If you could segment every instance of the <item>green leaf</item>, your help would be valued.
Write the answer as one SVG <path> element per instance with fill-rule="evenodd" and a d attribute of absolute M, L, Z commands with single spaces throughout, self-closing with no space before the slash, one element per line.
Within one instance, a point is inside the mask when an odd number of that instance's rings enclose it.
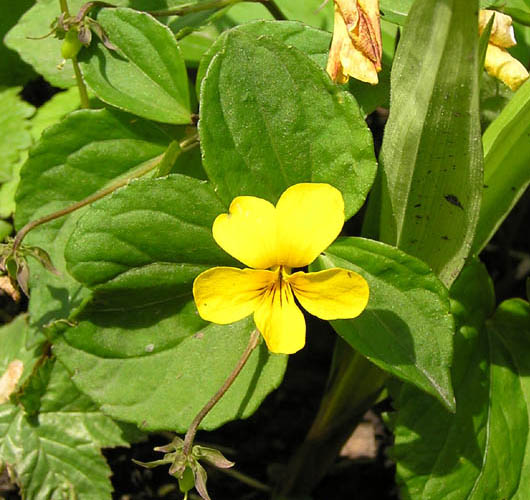
<path fill-rule="evenodd" d="M 300 182 L 327 182 L 340 189 L 345 199 L 347 217 L 353 215 L 363 203 L 373 181 L 376 167 L 371 136 L 353 98 L 333 84 L 323 70 L 296 48 L 287 46 L 266 36 L 256 38 L 239 29 L 233 29 L 224 39 L 223 46 L 211 61 L 201 88 L 201 118 L 199 122 L 204 168 L 221 199 L 228 205 L 235 196 L 248 194 L 258 196 L 274 202 L 288 186 Z"/>
<path fill-rule="evenodd" d="M 183 295 L 189 296 L 192 282 L 199 273 L 215 265 L 239 265 L 236 261 L 222 250 L 213 239 L 211 229 L 215 217 L 226 210 L 208 183 L 180 175 L 172 175 L 164 178 L 139 180 L 116 192 L 110 197 L 95 203 L 79 221 L 66 249 L 65 254 L 69 271 L 75 279 L 97 291 L 98 300 L 126 307 L 138 302 L 142 305 L 153 304 Z"/>
<path fill-rule="evenodd" d="M 17 195 L 17 211 L 15 220 L 18 229 L 31 220 L 53 213 L 85 198 L 119 178 L 132 172 L 143 162 L 152 161 L 163 153 L 172 138 L 165 129 L 160 126 L 120 112 L 83 110 L 72 113 L 58 124 L 45 131 L 40 142 L 32 149 L 28 160 L 22 169 L 20 186 Z M 32 324 L 43 326 L 55 320 L 68 317 L 70 310 L 83 300 L 85 292 L 79 283 L 72 279 L 65 270 L 64 247 L 83 209 L 46 224 L 29 233 L 25 241 L 29 245 L 44 247 L 62 276 L 54 276 L 37 264 L 31 263 L 31 287 L 32 295 L 29 307 Z"/>
<path fill-rule="evenodd" d="M 57 123 L 65 114 L 78 108 L 80 104 L 79 94 L 76 87 L 65 92 L 58 93 L 42 106 L 38 108 L 34 116 L 27 123 L 33 141 L 37 141 L 40 137 L 44 129 L 51 125 Z M 15 211 L 16 206 L 15 199 L 15 195 L 20 179 L 20 171 L 22 167 L 27 159 L 27 151 L 25 150 L 20 152 L 20 158 L 17 163 L 12 165 L 11 176 L 10 180 L 0 186 L 0 217 L 5 218 L 10 217 Z M 28 142 L 26 147 L 30 147 Z"/>
<path fill-rule="evenodd" d="M 404 25 L 407 19 L 408 14 L 414 0 L 380 0 L 380 7 L 382 19 L 400 25 Z M 488 8 L 497 4 L 501 4 L 503 6 L 510 3 L 510 1 L 496 0 L 479 0 L 480 8 Z"/>
<path fill-rule="evenodd" d="M 382 167 L 378 184 L 381 207 L 377 207 L 377 196 L 372 204 L 372 213 L 381 213 L 376 225 L 380 239 L 426 261 L 445 284 L 449 285 L 459 273 L 468 254 L 477 221 L 482 190 L 482 158 L 478 103 L 477 34 L 477 7 L 475 2 L 421 0 L 414 2 L 398 48 L 392 72 L 392 96 L 390 116 L 385 131 L 380 159 Z"/>
<path fill-rule="evenodd" d="M 72 113 L 58 124 L 45 131 L 40 142 L 31 150 L 29 158 L 21 171 L 21 182 L 17 196 L 17 205 L 16 224 L 19 228 L 35 217 L 35 211 L 39 211 L 41 215 L 55 210 L 46 210 L 46 206 L 61 203 L 65 206 L 88 196 L 143 163 L 152 160 L 163 153 L 172 138 L 170 130 L 152 123 L 124 113 L 105 110 L 80 110 Z"/>
<path fill-rule="evenodd" d="M 32 372 L 34 366 L 42 350 L 40 345 L 44 339 L 35 336 L 29 329 L 27 315 L 23 314 L 18 316 L 8 324 L 0 328 L 0 344 L 3 348 L 0 352 L 0 377 L 5 373 L 8 368 L 9 364 L 16 360 L 20 361 L 23 367 L 23 371 L 16 385 L 21 386 Z M 25 345 L 32 345 L 32 348 L 27 349 Z"/>
<path fill-rule="evenodd" d="M 415 0 L 381 0 L 380 2 L 381 18 L 386 21 L 396 24 L 400 25 L 404 25 L 408 15 L 408 13 L 414 1 Z"/>
<path fill-rule="evenodd" d="M 101 405 L 105 412 L 119 419 L 139 423 L 143 428 L 185 430 L 195 415 L 221 385 L 232 369 L 244 348 L 254 326 L 251 318 L 228 326 L 209 325 L 199 318 L 191 296 L 192 280 L 202 271 L 214 265 L 238 265 L 235 261 L 220 249 L 213 240 L 211 229 L 213 219 L 226 209 L 207 183 L 180 175 L 172 175 L 165 178 L 139 180 L 94 204 L 79 221 L 65 252 L 70 272 L 78 280 L 94 289 L 94 298 L 72 319 L 80 324 L 69 330 L 58 340 L 57 354 L 74 374 L 75 383 Z M 270 391 L 279 385 L 285 368 L 286 357 L 269 355 L 264 345 L 252 357 L 235 384 L 207 418 L 203 427 L 214 428 L 229 420 L 250 415 Z"/>
<path fill-rule="evenodd" d="M 331 1 L 324 4 L 318 0 L 306 0 L 303 2 L 294 2 L 291 0 L 276 0 L 276 3 L 283 14 L 290 20 L 302 22 L 304 24 L 327 31 L 332 31 L 333 27 L 333 4 Z M 230 9 L 226 17 L 230 20 L 233 26 L 255 20 L 271 20 L 272 16 L 265 6 L 258 3 L 243 2 L 245 3 L 237 4 Z"/>
<path fill-rule="evenodd" d="M 31 134 L 35 142 L 39 140 L 44 130 L 60 121 L 64 116 L 73 111 L 77 110 L 80 106 L 80 98 L 78 88 L 72 88 L 62 92 L 57 93 L 48 101 L 38 108 L 30 123 L 31 127 Z"/>
<path fill-rule="evenodd" d="M 73 385 L 65 368 L 58 362 L 48 361 L 35 376 L 41 382 L 26 387 L 25 397 L 31 397 L 40 404 L 38 418 L 27 416 L 21 408 L 10 404 L 0 405 L 0 450 L 4 461 L 14 469 L 24 497 L 36 500 L 71 498 L 82 500 L 111 498 L 110 470 L 100 452 L 100 447 L 119 446 L 128 446 L 120 425 L 98 411 L 90 400 L 78 392 Z"/>
<path fill-rule="evenodd" d="M 309 57 L 322 68 L 325 69 L 331 40 L 331 34 L 297 22 L 287 21 L 261 21 L 254 21 L 238 27 L 237 32 L 245 33 L 256 38 L 263 36 L 271 37 L 276 41 L 295 48 L 301 51 Z M 231 33 L 227 31 L 222 34 L 205 54 L 201 60 L 197 75 L 197 94 L 200 95 L 200 85 L 205 76 L 209 66 L 214 56 L 224 49 L 226 39 Z"/>
<path fill-rule="evenodd" d="M 530 182 L 530 170 L 527 165 L 530 158 L 530 82 L 526 82 L 517 92 L 498 117 L 493 121 L 484 134 L 483 140 L 484 146 L 484 191 L 479 220 L 472 248 L 474 253 L 479 253 L 492 237 L 502 222 L 525 191 Z"/>
<path fill-rule="evenodd" d="M 168 25 L 176 34 L 182 29 L 194 28 L 199 29 L 179 40 L 180 45 L 183 55 L 189 66 L 196 66 L 200 61 L 203 54 L 207 51 L 222 32 L 227 29 L 258 20 L 272 21 L 272 17 L 269 11 L 261 3 L 242 2 L 227 8 L 227 12 L 223 16 L 219 16 L 220 11 L 206 11 L 194 13 L 172 19 Z M 330 32 L 333 28 L 333 5 L 331 1 L 324 5 L 318 0 L 312 0 L 301 2 L 293 2 L 289 0 L 278 0 L 277 4 L 281 10 L 289 19 L 298 21 L 298 26 L 306 28 L 314 27 Z M 329 48 L 329 43 L 326 52 Z"/>
<path fill-rule="evenodd" d="M 7 48 L 4 44 L 0 44 L 0 86 L 4 85 L 8 86 L 25 84 L 30 78 L 35 77 L 31 67 L 24 63 L 20 58 L 17 53 Z M 3 40 L 6 34 L 16 23 L 21 15 L 34 4 L 34 0 L 21 0 L 3 5 L 0 20 L 0 39 Z"/>
<path fill-rule="evenodd" d="M 238 27 L 237 31 L 249 34 L 254 37 L 267 36 L 290 47 L 294 47 L 308 56 L 323 69 L 326 69 L 331 38 L 331 34 L 297 22 L 285 21 L 254 21 Z M 374 86 L 351 79 L 348 85 L 342 87 L 353 94 L 365 116 L 375 110 L 377 106 L 385 105 L 389 98 L 391 56 L 395 42 L 395 27 L 383 22 L 383 70 L 380 74 L 380 85 Z M 206 52 L 201 60 L 196 81 L 197 94 L 200 94 L 200 86 L 212 59 L 223 48 L 225 40 L 229 33 L 225 31 Z"/>
<path fill-rule="evenodd" d="M 426 397 L 410 386 L 404 386 L 396 402 L 399 411 L 395 420 L 395 445 L 392 455 L 397 461 L 398 482 L 402 485 L 402 498 L 453 498 L 464 499 L 503 498 L 526 498 L 529 473 L 528 460 L 530 387 L 527 380 L 529 366 L 530 310 L 528 303 L 517 299 L 503 303 L 490 321 L 486 319 L 491 316 L 494 304 L 493 287 L 485 269 L 479 262 L 466 267 L 451 289 L 453 309 L 458 325 L 452 374 L 457 404 L 456 414 L 449 415 L 440 404 Z"/>
<path fill-rule="evenodd" d="M 25 62 L 29 64 L 50 83 L 55 86 L 65 88 L 76 85 L 72 64 L 69 60 L 61 71 L 57 67 L 62 59 L 60 51 L 61 41 L 52 36 L 36 40 L 50 33 L 52 23 L 60 14 L 60 6 L 58 0 L 39 0 L 20 18 L 18 22 L 8 33 L 5 38 L 5 43 L 8 48 L 16 51 Z M 72 12 L 76 12 L 86 0 L 69 0 L 68 5 Z"/>
<path fill-rule="evenodd" d="M 31 136 L 29 132 L 29 123 L 28 118 L 34 113 L 35 109 L 30 105 L 19 98 L 20 87 L 11 87 L 0 91 L 0 130 L 2 130 L 0 137 L 0 182 L 4 183 L 11 179 L 13 166 L 19 159 L 22 152 L 30 146 L 31 142 Z"/>
<path fill-rule="evenodd" d="M 198 412 L 217 391 L 232 371 L 248 342 L 250 334 L 255 327 L 251 317 L 231 325 L 207 324 L 198 317 L 194 303 L 187 298 L 180 299 L 169 296 L 166 302 L 129 310 L 102 312 L 87 310 L 78 317 L 79 325 L 66 331 L 64 336 L 58 339 L 56 350 L 58 356 L 74 374 L 73 380 L 80 389 L 92 397 L 101 407 L 104 412 L 116 418 L 138 424 L 141 429 L 156 430 L 169 429 L 184 432 Z M 213 429 L 231 420 L 248 417 L 255 411 L 266 395 L 280 384 L 286 366 L 287 356 L 270 354 L 263 343 L 252 355 L 233 385 L 200 425 L 204 429 Z"/>
<path fill-rule="evenodd" d="M 95 43 L 78 55 L 83 75 L 87 84 L 102 101 L 145 118 L 167 123 L 184 124 L 191 122 L 187 73 L 178 45 L 171 31 L 148 14 L 125 8 L 105 9 L 98 14 L 97 21 L 106 32 L 112 44 L 117 47 L 118 51 L 111 51 L 101 43 Z"/>
<path fill-rule="evenodd" d="M 427 265 L 397 249 L 379 242 L 358 238 L 342 238 L 328 248 L 317 262 L 318 268 L 339 267 L 356 271 L 367 280 L 370 290 L 370 299 L 367 308 L 359 317 L 352 320 L 339 320 L 330 322 L 334 329 L 354 348 L 379 367 L 435 396 L 450 410 L 454 410 L 454 400 L 449 373 L 451 361 L 454 324 L 449 311 L 448 292 Z"/>

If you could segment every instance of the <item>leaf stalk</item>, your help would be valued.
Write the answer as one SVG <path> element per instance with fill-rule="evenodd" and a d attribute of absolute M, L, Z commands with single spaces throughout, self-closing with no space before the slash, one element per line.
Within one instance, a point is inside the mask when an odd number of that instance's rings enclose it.
<path fill-rule="evenodd" d="M 100 199 L 101 199 L 127 184 L 132 180 L 143 176 L 158 167 L 167 153 L 165 152 L 146 162 L 130 175 L 124 178 L 120 179 L 101 190 L 65 208 L 29 222 L 17 233 L 13 244 L 12 253 L 14 254 L 20 246 L 26 235 L 32 230 L 41 225 L 69 214 Z M 185 139 L 179 144 L 182 152 L 190 150 L 198 144 L 198 135 L 196 134 Z"/>

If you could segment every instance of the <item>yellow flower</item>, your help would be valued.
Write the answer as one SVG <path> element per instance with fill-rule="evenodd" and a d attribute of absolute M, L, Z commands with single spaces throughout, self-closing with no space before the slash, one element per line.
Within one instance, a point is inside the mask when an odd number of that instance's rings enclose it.
<path fill-rule="evenodd" d="M 228 214 L 220 214 L 213 223 L 213 238 L 224 250 L 250 268 L 242 269 L 227 267 L 218 267 L 205 271 L 196 278 L 193 287 L 194 298 L 200 315 L 203 319 L 219 324 L 228 324 L 239 320 L 253 313 L 256 326 L 263 336 L 270 351 L 276 353 L 292 354 L 305 345 L 305 322 L 303 314 L 295 302 L 295 298 L 309 313 L 326 320 L 352 318 L 358 316 L 367 305 L 369 293 L 367 282 L 357 273 L 345 269 L 335 268 L 313 273 L 296 272 L 291 274 L 292 269 L 306 266 L 316 259 L 338 236 L 344 223 L 344 202 L 340 191 L 327 184 L 303 183 L 291 186 L 282 194 L 276 206 L 260 198 L 249 196 L 239 196 L 232 201 Z"/>
<path fill-rule="evenodd" d="M 495 15 L 486 52 L 485 63 L 485 68 L 489 74 L 505 83 L 512 91 L 516 91 L 529 77 L 529 73 L 526 69 L 516 58 L 512 57 L 506 49 L 516 45 L 511 16 L 490 10 L 481 10 L 479 14 L 479 31 L 481 34 L 489 21 L 492 15 Z"/>
<path fill-rule="evenodd" d="M 377 74 L 381 69 L 382 48 L 379 12 L 379 0 L 335 0 L 334 32 L 327 65 L 327 71 L 333 81 L 342 84 L 347 82 L 350 76 L 354 78 L 374 85 L 378 83 L 378 78 Z"/>

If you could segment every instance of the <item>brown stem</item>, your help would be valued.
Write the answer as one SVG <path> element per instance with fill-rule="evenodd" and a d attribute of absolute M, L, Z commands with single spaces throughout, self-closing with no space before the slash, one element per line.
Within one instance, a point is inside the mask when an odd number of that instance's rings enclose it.
<path fill-rule="evenodd" d="M 162 161 L 166 152 L 158 156 L 147 162 L 130 176 L 119 180 L 105 188 L 63 209 L 27 223 L 17 234 L 14 241 L 12 251 L 14 254 L 20 246 L 24 238 L 30 231 L 39 226 L 50 221 L 69 214 L 106 196 L 121 187 L 125 186 L 131 180 L 141 177 L 157 167 Z M 182 152 L 188 151 L 198 144 L 198 134 L 195 134 L 187 138 L 180 143 L 180 147 Z"/>
<path fill-rule="evenodd" d="M 13 253 L 18 249 L 27 233 L 39 226 L 50 221 L 69 214 L 106 196 L 121 187 L 125 185 L 131 180 L 142 176 L 157 167 L 164 155 L 162 154 L 148 162 L 132 176 L 122 179 L 99 191 L 63 209 L 30 222 L 23 227 L 17 234 L 13 246 Z"/>
<path fill-rule="evenodd" d="M 198 427 L 202 421 L 209 412 L 217 403 L 227 391 L 233 383 L 247 362 L 250 356 L 259 343 L 260 335 L 259 331 L 257 329 L 252 332 L 247 346 L 241 357 L 233 370 L 219 390 L 217 392 L 206 404 L 199 412 L 194 419 L 189 427 L 185 436 L 183 448 L 183 454 L 187 457 L 190 453 L 191 449 Z"/>

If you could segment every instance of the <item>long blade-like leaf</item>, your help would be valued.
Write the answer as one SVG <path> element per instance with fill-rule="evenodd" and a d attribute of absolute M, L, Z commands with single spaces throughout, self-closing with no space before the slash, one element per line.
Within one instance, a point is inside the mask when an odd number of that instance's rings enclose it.
<path fill-rule="evenodd" d="M 477 60 L 478 34 L 477 23 L 478 1 L 423 0 L 415 2 L 409 14 L 393 67 L 391 85 L 392 93 L 391 110 L 382 146 L 380 184 L 381 214 L 377 223 L 380 239 L 426 261 L 446 285 L 450 285 L 460 271 L 469 252 L 478 218 L 482 188 L 482 155 L 480 139 Z"/>

